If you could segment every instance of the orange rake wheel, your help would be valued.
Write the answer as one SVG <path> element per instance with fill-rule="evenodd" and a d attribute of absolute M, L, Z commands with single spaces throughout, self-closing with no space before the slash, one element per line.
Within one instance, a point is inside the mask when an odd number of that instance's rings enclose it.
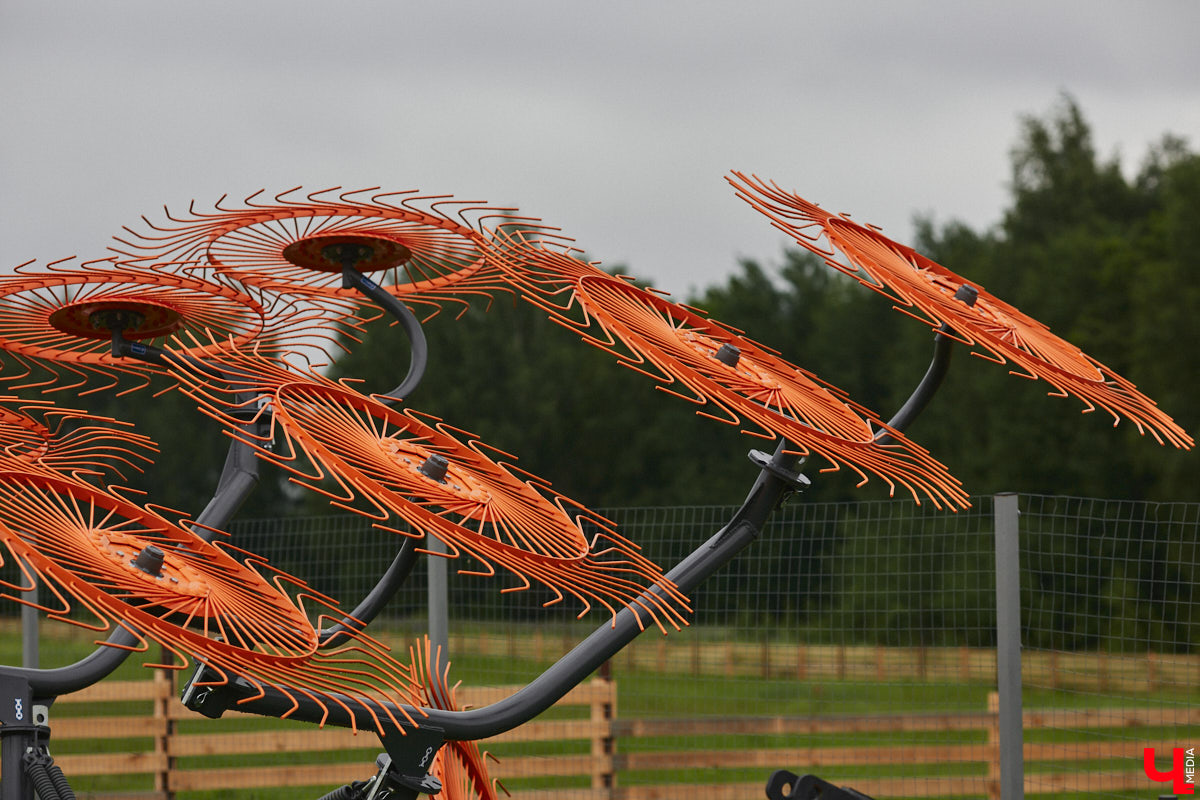
<path fill-rule="evenodd" d="M 332 601 L 308 590 L 302 582 L 270 568 L 262 559 L 243 552 L 245 563 L 232 557 L 225 546 L 215 545 L 150 510 L 98 489 L 49 474 L 0 472 L 0 543 L 19 566 L 26 583 L 0 582 L 4 598 L 28 604 L 19 594 L 40 581 L 52 596 L 41 609 L 51 618 L 102 632 L 117 624 L 135 633 L 142 641 L 155 640 L 174 653 L 179 669 L 193 656 L 219 676 L 205 685 L 220 685 L 236 675 L 259 687 L 277 688 L 291 698 L 306 697 L 326 706 L 358 702 L 369 708 L 381 702 L 418 704 L 411 669 L 390 656 L 386 648 L 363 634 L 343 633 L 344 646 L 325 651 L 318 649 L 319 637 L 304 608 L 305 601 L 338 612 Z M 283 588 L 286 581 L 300 592 L 295 601 Z"/>
<path fill-rule="evenodd" d="M 615 532 L 610 522 L 551 491 L 548 485 L 484 455 L 485 445 L 433 418 L 413 411 L 402 412 L 316 374 L 300 375 L 248 354 L 230 355 L 219 361 L 226 383 L 218 386 L 211 371 L 175 370 L 175 377 L 200 406 L 257 449 L 261 457 L 292 472 L 295 481 L 329 495 L 335 503 L 380 521 L 379 527 L 394 514 L 408 527 L 395 532 L 411 536 L 430 535 L 446 543 L 453 555 L 467 554 L 481 564 L 469 574 L 492 575 L 497 565 L 522 578 L 521 590 L 536 582 L 556 592 L 555 604 L 568 594 L 583 603 L 585 613 L 594 601 L 616 614 L 612 600 L 645 612 L 661 627 L 664 623 L 679 627 L 686 601 L 665 579 L 660 568 L 638 553 L 638 547 Z M 268 449 L 269 441 L 247 440 L 228 411 L 246 393 L 254 394 L 254 407 L 268 409 L 295 449 L 281 452 Z M 319 485 L 328 477 L 337 483 L 341 494 L 333 495 Z M 650 585 L 661 591 L 643 595 Z"/>
<path fill-rule="evenodd" d="M 465 297 L 491 297 L 496 290 L 509 291 L 502 272 L 483 253 L 486 243 L 484 221 L 491 218 L 502 224 L 537 228 L 535 221 L 514 217 L 514 209 L 492 208 L 443 196 L 422 196 L 412 192 L 385 192 L 363 199 L 366 189 L 332 196 L 333 189 L 294 198 L 297 188 L 276 196 L 274 203 L 257 204 L 253 194 L 242 208 L 217 207 L 212 213 L 193 212 L 187 219 L 174 218 L 144 234 L 129 230 L 131 240 L 119 239 L 115 250 L 131 257 L 202 259 L 244 283 L 286 293 L 363 299 L 355 290 L 342 287 L 342 266 L 351 266 L 404 302 L 440 307 L 446 301 L 466 305 Z"/>
<path fill-rule="evenodd" d="M 502 245 L 522 267 L 521 284 L 530 290 L 527 299 L 550 312 L 555 321 L 581 333 L 588 342 L 614 353 L 622 364 L 662 382 L 661 389 L 702 406 L 698 413 L 731 424 L 753 423 L 767 438 L 784 437 L 799 454 L 817 453 L 836 467 L 847 464 L 865 482 L 871 473 L 883 479 L 893 489 L 899 483 L 919 502 L 922 493 L 936 504 L 966 507 L 969 503 L 957 480 L 922 448 L 886 426 L 872 413 L 850 401 L 844 394 L 765 347 L 691 309 L 605 273 L 566 254 L 525 244 L 513 237 Z M 593 322 L 607 333 L 604 339 L 586 332 Z M 888 445 L 876 441 L 877 430 L 886 430 L 892 441 Z M 690 396 L 669 387 L 677 383 L 689 390 Z M 568 313 L 573 304 L 582 311 L 577 317 Z"/>
<path fill-rule="evenodd" d="M 1089 411 L 1101 406 L 1114 417 L 1114 425 L 1126 416 L 1143 434 L 1148 430 L 1157 441 L 1187 448 L 1193 444 L 1191 437 L 1130 382 L 1050 331 L 1048 327 L 919 253 L 841 215 L 835 215 L 771 183 L 735 172 L 728 180 L 740 196 L 801 245 L 833 267 L 897 302 L 899 308 L 914 308 L 930 325 L 946 324 L 963 343 L 983 347 L 997 363 L 1011 362 L 1033 378 L 1043 378 L 1062 396 L 1073 394 L 1083 400 Z M 848 266 L 836 258 L 839 252 L 849 262 Z"/>
<path fill-rule="evenodd" d="M 49 472 L 66 473 L 76 476 L 113 474 L 121 478 L 122 465 L 142 472 L 142 465 L 152 462 L 152 453 L 158 449 L 149 438 L 129 430 L 127 423 L 71 409 L 60 408 L 46 401 L 32 401 L 14 397 L 0 397 L 0 469 L 43 469 Z"/>
<path fill-rule="evenodd" d="M 399 516 L 411 527 L 443 540 L 454 554 L 465 552 L 484 565 L 482 574 L 492 574 L 494 563 L 521 577 L 525 588 L 533 581 L 554 589 L 560 600 L 563 594 L 574 595 L 587 609 L 593 599 L 615 614 L 610 598 L 648 612 L 656 622 L 682 620 L 672 605 L 656 595 L 654 607 L 637 599 L 650 584 L 664 584 L 662 573 L 604 520 L 577 507 L 572 520 L 566 500 L 528 482 L 484 456 L 477 440 L 465 446 L 454 434 L 470 436 L 412 411 L 403 413 L 346 389 L 296 383 L 280 387 L 273 395 L 276 418 L 285 432 L 304 452 L 354 487 L 358 496 Z M 591 540 L 583 531 L 584 524 L 596 531 Z"/>
<path fill-rule="evenodd" d="M 200 537 L 133 503 L 90 486 L 48 474 L 9 472 L 0 475 L 0 522 L 30 548 L 90 586 L 84 604 L 101 605 L 110 597 L 182 629 L 196 626 L 199 637 L 212 638 L 249 651 L 261 648 L 284 657 L 303 658 L 315 651 L 317 638 L 307 619 L 276 588 L 215 545 L 205 544 Z"/>
<path fill-rule="evenodd" d="M 261 303 L 227 282 L 214 282 L 164 267 L 132 268 L 107 262 L 87 262 L 71 269 L 56 261 L 41 273 L 19 268 L 16 275 L 0 280 L 0 348 L 25 365 L 25 373 L 0 377 L 11 381 L 26 380 L 20 387 L 45 386 L 48 392 L 83 388 L 91 374 L 108 375 L 109 384 L 82 392 L 87 393 L 114 386 L 120 375 L 136 375 L 145 384 L 156 368 L 145 362 L 111 355 L 114 328 L 127 340 L 147 344 L 159 343 L 171 334 L 193 331 L 208 333 L 210 343 L 187 353 L 202 358 L 229 345 L 250 343 L 264 332 L 265 311 Z M 38 381 L 27 367 L 33 362 L 53 373 L 54 379 Z M 69 384 L 59 379 L 60 369 L 77 377 Z"/>

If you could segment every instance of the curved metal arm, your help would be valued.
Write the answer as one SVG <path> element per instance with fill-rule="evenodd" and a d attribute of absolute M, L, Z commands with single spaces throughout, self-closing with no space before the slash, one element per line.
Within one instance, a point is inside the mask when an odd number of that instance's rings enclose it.
<path fill-rule="evenodd" d="M 120 666 L 133 651 L 131 648 L 139 642 L 139 638 L 124 627 L 117 627 L 105 643 L 112 646 L 100 646 L 88 656 L 73 664 L 61 668 L 37 669 L 4 666 L 0 671 L 7 675 L 26 680 L 36 698 L 50 698 L 78 691 L 102 680 Z"/>
<path fill-rule="evenodd" d="M 350 266 L 343 266 L 343 288 L 353 288 L 379 305 L 397 320 L 408 338 L 411 350 L 411 359 L 408 373 L 399 385 L 380 397 L 394 399 L 403 399 L 413 391 L 422 379 L 427 365 L 428 353 L 427 341 L 420 323 L 413 313 L 401 302 L 374 282 Z"/>
<path fill-rule="evenodd" d="M 645 630 L 644 624 L 629 606 L 617 614 L 520 691 L 501 701 L 478 709 L 455 711 L 394 707 L 390 710 L 401 719 L 401 708 L 424 725 L 432 725 L 442 730 L 446 739 L 477 740 L 511 730 L 543 712 Z M 684 593 L 689 593 L 756 539 L 768 516 L 786 495 L 808 482 L 794 471 L 799 459 L 786 451 L 782 441 L 767 465 L 762 468 L 749 495 L 730 522 L 665 575 Z M 374 716 L 353 699 L 334 694 L 327 707 L 301 697 L 297 701 L 276 690 L 267 690 L 236 680 L 223 687 L 199 688 L 194 685 L 204 679 L 204 667 L 199 668 L 184 691 L 184 704 L 208 716 L 217 717 L 234 704 L 239 711 L 269 716 L 287 715 L 292 719 L 348 727 L 369 728 L 388 715 L 380 711 Z M 652 586 L 642 597 L 659 596 L 662 590 Z"/>
<path fill-rule="evenodd" d="M 261 462 L 251 446 L 235 438 L 230 445 L 216 491 L 204 509 L 195 519 L 192 529 L 200 538 L 211 542 L 215 536 L 214 530 L 224 530 L 228 523 L 258 486 Z M 270 421 L 269 411 L 265 412 L 243 425 L 256 438 L 262 439 L 269 429 Z"/>
<path fill-rule="evenodd" d="M 320 647 L 336 645 L 340 643 L 338 634 L 348 631 L 358 632 L 364 629 L 378 614 L 407 579 L 417 561 L 416 539 L 406 539 L 393 561 L 377 583 L 357 606 L 340 622 L 319 632 Z"/>
<path fill-rule="evenodd" d="M 944 323 L 938 330 L 934 339 L 934 353 L 930 364 L 922 380 L 901 408 L 888 423 L 889 428 L 903 432 L 926 407 L 940 387 L 949 368 L 954 340 L 948 335 L 953 331 Z M 880 444 L 887 444 L 894 440 L 885 429 L 875 433 L 875 441 Z"/>
<path fill-rule="evenodd" d="M 260 464 L 251 447 L 236 439 L 231 442 L 215 494 L 194 521 L 193 532 L 206 541 L 212 541 L 215 535 L 212 529 L 223 529 L 258 485 Z M 173 360 L 181 361 L 212 375 L 223 375 L 224 371 L 215 369 L 199 359 L 189 356 L 164 350 L 155 346 L 127 340 L 119 328 L 112 328 L 112 352 L 113 356 L 134 358 L 164 367 Z M 269 429 L 270 414 L 264 411 L 245 425 L 255 437 L 261 439 Z M 234 375 L 245 373 L 234 371 Z"/>
<path fill-rule="evenodd" d="M 953 342 L 954 330 L 944 321 L 937 331 L 934 342 L 934 354 L 927 372 L 910 397 L 888 424 L 893 429 L 903 432 L 924 409 L 940 386 L 949 368 Z M 961 302 L 970 307 L 974 307 L 978 299 L 979 290 L 969 284 L 960 285 L 953 296 L 954 300 Z M 886 444 L 892 441 L 892 437 L 882 430 L 875 435 L 875 441 L 880 444 Z"/>

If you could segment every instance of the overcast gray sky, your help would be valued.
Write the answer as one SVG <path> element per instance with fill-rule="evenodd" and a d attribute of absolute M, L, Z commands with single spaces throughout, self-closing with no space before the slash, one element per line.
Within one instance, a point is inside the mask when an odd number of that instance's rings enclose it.
<path fill-rule="evenodd" d="M 1150 143 L 1171 131 L 1200 148 L 1200 2 L 1049 2 L 1045 0 L 880 2 L 449 2 L 254 0 L 188 2 L 0 0 L 0 270 L 29 259 L 103 256 L 109 237 L 141 215 L 265 189 L 383 186 L 511 205 L 561 227 L 595 258 L 618 265 L 678 295 L 723 280 L 742 256 L 775 261 L 785 241 L 730 191 L 722 176 L 734 168 L 766 176 L 824 206 L 882 226 L 892 237 L 909 242 L 914 213 L 961 219 L 978 228 L 994 224 L 1007 201 L 1008 157 L 1022 114 L 1046 115 L 1063 91 L 1075 96 L 1095 130 L 1099 150 L 1135 170 Z"/>

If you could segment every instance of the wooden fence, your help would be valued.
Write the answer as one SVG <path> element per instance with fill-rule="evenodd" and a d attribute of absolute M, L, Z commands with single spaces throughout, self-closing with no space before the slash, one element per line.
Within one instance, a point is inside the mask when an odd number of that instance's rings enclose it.
<path fill-rule="evenodd" d="M 766 776 L 778 768 L 821 775 L 827 769 L 857 768 L 861 777 L 834 781 L 876 798 L 973 797 L 999 799 L 998 696 L 992 692 L 987 713 L 885 714 L 862 716 L 621 720 L 613 727 L 618 745 L 629 738 L 664 736 L 692 736 L 731 737 L 741 734 L 769 734 L 794 736 L 896 734 L 901 743 L 907 734 L 958 731 L 968 738 L 971 732 L 984 732 L 984 741 L 977 744 L 946 744 L 792 747 L 752 750 L 723 749 L 622 754 L 615 759 L 618 771 L 761 768 L 764 779 L 755 783 L 688 785 L 688 796 L 716 800 L 743 800 L 762 797 Z M 1048 729 L 1095 733 L 1102 729 L 1124 732 L 1124 738 L 1056 743 L 1025 743 L 1025 794 L 1134 790 L 1161 793 L 1162 785 L 1150 781 L 1142 772 L 1143 747 L 1154 747 L 1158 753 L 1168 753 L 1179 741 L 1138 739 L 1137 729 L 1200 725 L 1200 707 L 1181 710 L 1099 708 L 1095 709 L 1026 711 L 1023 718 L 1025 732 Z M 909 772 L 922 765 L 976 765 L 976 775 L 894 777 L 898 766 Z M 622 800 L 655 800 L 671 796 L 665 786 L 624 786 L 610 796 Z M 1100 771 L 1090 762 L 1118 762 Z"/>
<path fill-rule="evenodd" d="M 946 647 L 902 647 L 879 645 L 816 645 L 767 641 L 705 640 L 699 636 L 677 637 L 642 637 L 623 649 L 612 661 L 617 678 L 621 670 L 658 673 L 808 680 L 937 681 L 995 684 L 996 658 L 994 648 Z M 1127 653 L 1042 651 L 1030 649 L 1022 652 L 1022 672 L 1025 685 L 1053 689 L 1072 689 L 1129 694 L 1200 685 L 1200 654 Z M 490 653 L 549 663 L 578 642 L 578 631 L 565 630 L 558 636 L 535 630 L 525 633 L 484 633 L 451 635 L 450 652 Z"/>
<path fill-rule="evenodd" d="M 108 681 L 57 699 L 50 718 L 54 759 L 73 784 L 83 785 L 82 777 L 143 775 L 154 790 L 80 793 L 81 798 L 93 797 L 108 800 L 165 800 L 176 792 L 310 786 L 328 789 L 374 775 L 374 755 L 383 750 L 377 735 L 227 712 L 221 721 L 206 720 L 178 703 L 169 678 L 160 670 L 153 680 Z M 576 709 L 587 716 L 581 718 L 536 720 L 487 743 L 590 741 L 590 752 L 585 755 L 559 755 L 506 758 L 503 776 L 517 778 L 535 776 L 587 776 L 594 791 L 607 791 L 613 779 L 612 729 L 616 690 L 611 681 L 593 679 L 571 690 L 554 708 Z M 521 687 L 462 688 L 458 693 L 460 703 L 475 707 L 496 702 Z M 65 743 L 91 745 L 104 752 L 59 755 Z M 249 761 L 250 766 L 212 766 L 232 756 Z M 253 764 L 254 760 L 278 759 L 278 754 L 295 754 L 284 764 Z M 213 731 L 250 720 L 254 730 Z M 115 752 L 102 743 L 124 740 L 128 744 Z M 114 704 L 112 714 L 103 713 L 109 703 Z"/>
<path fill-rule="evenodd" d="M 713 769 L 716 779 L 703 784 L 687 776 L 686 796 L 728 800 L 762 797 L 765 778 L 777 768 L 821 774 L 832 768 L 862 776 L 840 781 L 875 797 L 998 797 L 997 699 L 993 693 L 989 709 L 974 713 L 889 714 L 845 716 L 616 719 L 616 684 L 597 678 L 573 690 L 558 706 L 575 709 L 576 718 L 539 720 L 483 744 L 586 741 L 579 754 L 505 757 L 491 769 L 502 781 L 545 776 L 586 784 L 570 791 L 544 789 L 515 791 L 516 800 L 549 800 L 566 796 L 579 800 L 658 800 L 679 795 L 680 785 L 640 779 L 639 775 Z M 253 718 L 256 730 L 213 732 L 218 723 L 197 717 L 176 702 L 169 680 L 160 674 L 152 681 L 107 682 L 59 699 L 50 716 L 57 762 L 69 777 L 131 775 L 153 776 L 153 791 L 80 795 L 86 797 L 164 799 L 180 791 L 312 786 L 327 788 L 371 776 L 379 742 L 373 735 L 231 714 L 233 724 Z M 1142 747 L 1167 753 L 1181 741 L 1163 739 L 1163 730 L 1200 726 L 1200 707 L 1164 710 L 1149 708 L 1106 708 L 1026 711 L 1023 721 L 1027 732 L 1051 728 L 1075 733 L 1070 743 L 1026 742 L 1026 794 L 1127 790 L 1152 792 L 1162 788 L 1142 775 Z M 830 742 L 853 742 L 855 737 L 895 733 L 897 744 L 852 744 L 739 749 L 731 743 L 740 734 L 798 737 L 827 736 Z M 98 750 L 103 743 L 123 739 L 142 745 L 113 752 L 62 754 L 59 745 L 73 741 Z M 510 694 L 515 686 L 463 690 L 463 700 L 474 705 L 487 704 Z M 965 743 L 904 744 L 927 732 L 961 732 Z M 749 768 L 763 776 L 754 783 L 718 783 L 720 771 Z M 960 765 L 973 774 L 894 777 L 900 765 L 911 774 L 915 766 L 933 774 L 946 765 Z M 674 742 L 688 735 L 731 744 L 686 750 Z M 250 766 L 212 767 L 212 758 L 242 755 Z M 636 745 L 648 737 L 668 737 L 669 749 L 647 750 Z M 1155 738 L 1139 738 L 1137 730 L 1145 730 Z M 109 715 L 104 703 L 119 703 Z M 274 757 L 275 764 L 253 764 Z"/>

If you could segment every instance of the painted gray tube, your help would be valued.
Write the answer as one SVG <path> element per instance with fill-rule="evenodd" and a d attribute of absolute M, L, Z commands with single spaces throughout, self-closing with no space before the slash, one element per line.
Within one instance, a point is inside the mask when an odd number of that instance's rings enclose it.
<path fill-rule="evenodd" d="M 645 630 L 634 612 L 627 607 L 599 628 L 529 684 L 506 699 L 481 708 L 464 711 L 375 706 L 376 717 L 354 699 L 334 694 L 330 703 L 322 705 L 302 697 L 293 698 L 273 689 L 260 696 L 260 689 L 239 681 L 211 691 L 196 690 L 189 684 L 184 693 L 185 706 L 217 718 L 226 708 L 236 707 L 238 711 L 269 716 L 287 715 L 291 719 L 338 726 L 370 729 L 390 711 L 398 719 L 406 713 L 421 724 L 440 728 L 448 740 L 474 740 L 487 738 L 522 725 L 543 712 Z M 796 484 L 774 474 L 795 468 L 796 458 L 782 454 L 782 443 L 771 460 L 771 469 L 762 469 L 747 499 L 728 524 L 665 575 L 685 594 L 691 594 L 699 585 L 756 539 L 766 519 Z M 660 595 L 662 591 L 652 586 L 646 594 Z"/>

